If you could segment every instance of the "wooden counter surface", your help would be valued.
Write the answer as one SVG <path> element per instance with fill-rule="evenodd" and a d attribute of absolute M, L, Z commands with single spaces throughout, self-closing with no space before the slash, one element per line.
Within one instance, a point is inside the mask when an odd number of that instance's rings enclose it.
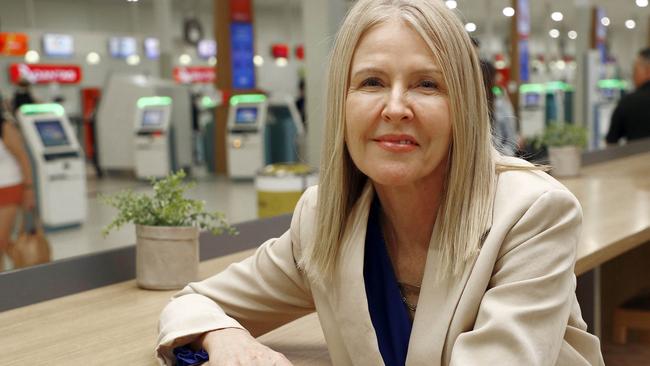
<path fill-rule="evenodd" d="M 156 324 L 160 312 L 174 291 L 149 291 L 137 289 L 134 280 L 117 284 L 5 312 L 0 314 L 0 365 L 114 365 L 119 364 L 142 365 L 156 365 L 153 353 L 156 336 Z M 650 240 L 650 152 L 585 168 L 580 177 L 561 180 L 580 200 L 584 213 L 584 230 L 578 253 L 576 273 L 581 274 L 610 259 Z M 322 333 L 314 313 L 260 337 L 264 343 L 283 353 L 297 366 L 304 365 L 317 366 L 330 364 Z M 251 254 L 252 249 L 201 263 L 200 276 L 204 278 Z"/>

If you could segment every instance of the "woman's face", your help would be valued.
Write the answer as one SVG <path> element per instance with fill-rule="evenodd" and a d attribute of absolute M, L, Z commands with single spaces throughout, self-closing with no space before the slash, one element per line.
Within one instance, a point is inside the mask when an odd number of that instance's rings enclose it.
<path fill-rule="evenodd" d="M 411 28 L 400 20 L 394 19 L 370 29 L 360 40 L 354 53 L 351 66 L 350 83 L 346 103 L 346 145 L 356 166 L 376 184 L 390 186 L 397 186 L 425 184 L 440 178 L 444 175 L 451 137 L 451 127 L 447 92 L 440 69 L 436 64 L 429 48 L 421 37 Z"/>

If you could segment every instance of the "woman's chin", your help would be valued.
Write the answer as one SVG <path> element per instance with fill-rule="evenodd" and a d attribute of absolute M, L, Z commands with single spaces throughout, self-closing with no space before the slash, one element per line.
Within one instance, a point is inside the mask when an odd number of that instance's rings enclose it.
<path fill-rule="evenodd" d="M 404 170 L 398 170 L 386 169 L 376 172 L 368 177 L 374 182 L 372 183 L 378 184 L 384 186 L 401 186 L 408 185 L 414 182 L 415 180 L 412 173 Z"/>

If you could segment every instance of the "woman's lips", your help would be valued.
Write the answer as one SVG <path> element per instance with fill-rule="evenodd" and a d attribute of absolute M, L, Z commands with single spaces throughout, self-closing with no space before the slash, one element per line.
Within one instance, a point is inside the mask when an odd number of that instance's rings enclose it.
<path fill-rule="evenodd" d="M 381 148 L 391 152 L 399 153 L 403 153 L 410 152 L 420 147 L 416 140 L 412 136 L 408 135 L 383 135 L 379 137 L 372 140 L 380 146 Z"/>

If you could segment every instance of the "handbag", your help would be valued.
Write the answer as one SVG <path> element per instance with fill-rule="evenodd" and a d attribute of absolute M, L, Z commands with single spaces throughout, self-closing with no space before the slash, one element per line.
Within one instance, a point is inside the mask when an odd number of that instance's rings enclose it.
<path fill-rule="evenodd" d="M 30 211 L 24 211 L 20 228 L 17 239 L 12 243 L 10 243 L 7 252 L 16 269 L 46 263 L 51 261 L 51 250 L 50 245 L 44 233 L 42 222 L 39 215 L 34 209 Z M 28 230 L 27 221 L 31 221 L 31 226 Z M 28 220 L 31 214 L 33 220 Z"/>

